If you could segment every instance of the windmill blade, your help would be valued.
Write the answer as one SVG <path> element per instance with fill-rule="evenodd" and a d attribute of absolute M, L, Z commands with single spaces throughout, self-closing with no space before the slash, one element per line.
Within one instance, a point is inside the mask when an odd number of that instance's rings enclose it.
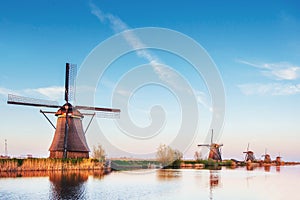
<path fill-rule="evenodd" d="M 105 118 L 112 119 L 116 119 L 120 118 L 120 112 L 97 112 L 96 115 L 97 118 Z"/>
<path fill-rule="evenodd" d="M 198 147 L 203 146 L 210 147 L 210 144 L 199 144 Z"/>
<path fill-rule="evenodd" d="M 10 94 L 8 94 L 8 98 L 7 103 L 10 104 L 22 105 L 31 106 L 44 107 L 55 108 L 59 108 L 58 102 L 54 101 L 38 99 L 26 97 Z"/>
<path fill-rule="evenodd" d="M 67 102 L 76 100 L 75 99 L 75 81 L 77 74 L 77 65 L 75 64 L 66 63 L 66 69 L 65 86 L 65 99 Z"/>
<path fill-rule="evenodd" d="M 106 108 L 95 107 L 83 106 L 76 106 L 76 109 L 92 111 L 97 111 L 96 116 L 102 118 L 109 118 L 113 119 L 120 118 L 120 109 Z"/>
<path fill-rule="evenodd" d="M 76 109 L 87 110 L 105 112 L 113 112 L 120 113 L 120 109 L 106 108 L 95 107 L 85 106 L 76 106 Z"/>
<path fill-rule="evenodd" d="M 69 87 L 69 63 L 66 63 L 66 67 L 65 82 L 65 101 L 68 102 Z"/>
<path fill-rule="evenodd" d="M 213 133 L 214 135 L 213 130 L 212 128 L 211 140 L 211 144 L 213 144 Z"/>

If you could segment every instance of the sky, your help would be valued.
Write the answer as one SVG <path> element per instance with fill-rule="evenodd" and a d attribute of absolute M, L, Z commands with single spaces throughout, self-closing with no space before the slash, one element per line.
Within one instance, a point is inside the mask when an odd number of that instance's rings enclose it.
<path fill-rule="evenodd" d="M 216 133 L 218 142 L 224 144 L 222 151 L 224 158 L 233 158 L 242 160 L 248 143 L 258 159 L 267 151 L 274 159 L 279 153 L 285 161 L 300 160 L 299 142 L 300 138 L 300 36 L 300 3 L 296 1 L 252 1 L 247 3 L 239 1 L 167 1 L 125 1 L 121 0 L 65 1 L 30 1 L 0 0 L 0 123 L 0 154 L 4 155 L 5 147 L 4 142 L 7 138 L 9 155 L 16 156 L 31 154 L 38 157 L 45 157 L 49 155 L 48 149 L 52 141 L 54 130 L 39 112 L 40 108 L 11 105 L 7 105 L 7 94 L 11 93 L 28 97 L 55 100 L 63 104 L 65 62 L 76 63 L 80 74 L 93 53 L 104 43 L 123 31 L 139 28 L 154 27 L 172 30 L 185 35 L 201 46 L 213 61 L 223 82 L 225 97 L 225 119 L 221 130 Z M 98 80 L 94 93 L 95 106 L 119 106 L 122 111 L 119 119 L 107 119 L 98 117 L 93 122 L 86 136 L 90 148 L 99 143 L 103 145 L 109 157 L 127 156 L 131 157 L 148 156 L 155 151 L 160 144 L 171 144 L 183 122 L 198 123 L 196 130 L 188 129 L 189 142 L 185 145 L 184 158 L 193 158 L 194 152 L 199 150 L 197 144 L 204 143 L 210 131 L 210 123 L 214 110 L 211 92 L 204 77 L 195 70 L 192 65 L 179 55 L 160 49 L 148 49 L 141 51 L 133 51 L 120 55 L 116 60 L 112 60 L 109 66 Z M 196 119 L 192 113 L 187 117 L 181 113 L 191 110 L 190 105 L 185 103 L 190 97 L 180 97 L 182 90 L 188 91 L 188 86 L 196 98 L 196 105 L 192 109 L 198 112 Z M 134 35 L 120 36 L 132 49 L 144 46 L 143 36 Z M 133 125 L 149 132 L 130 132 L 130 126 L 126 132 L 118 120 L 125 120 L 127 111 Z M 121 47 L 115 44 L 96 56 L 101 58 L 118 51 Z M 144 128 L 156 123 L 162 126 L 159 130 Z M 174 40 L 174 46 L 185 46 L 179 41 Z M 83 123 L 86 128 L 89 117 L 85 117 Z M 123 87 L 132 87 L 133 91 L 125 91 Z M 153 83 L 143 84 L 146 79 Z M 56 117 L 49 116 L 55 123 Z M 85 80 L 89 80 L 90 76 L 84 76 Z M 139 134 L 144 134 L 142 139 Z"/>

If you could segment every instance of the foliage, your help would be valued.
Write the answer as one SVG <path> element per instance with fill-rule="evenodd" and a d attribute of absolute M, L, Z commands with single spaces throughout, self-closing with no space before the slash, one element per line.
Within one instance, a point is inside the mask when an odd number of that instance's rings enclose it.
<path fill-rule="evenodd" d="M 202 160 L 202 156 L 201 152 L 197 151 L 195 151 L 194 158 L 197 162 L 198 161 Z"/>
<path fill-rule="evenodd" d="M 175 150 L 171 148 L 171 147 L 164 144 L 161 144 L 158 148 L 156 155 L 157 161 L 163 165 L 164 167 L 179 168 L 180 166 L 181 160 L 183 156 L 183 155 L 179 150 Z"/>
<path fill-rule="evenodd" d="M 24 159 L 16 159 L 17 163 L 18 163 L 18 167 L 21 166 L 22 166 Z"/>
<path fill-rule="evenodd" d="M 105 161 L 105 151 L 103 147 L 101 146 L 103 145 L 98 144 L 97 148 L 96 146 L 93 146 L 93 152 L 92 157 L 95 159 L 97 159 L 101 162 Z"/>

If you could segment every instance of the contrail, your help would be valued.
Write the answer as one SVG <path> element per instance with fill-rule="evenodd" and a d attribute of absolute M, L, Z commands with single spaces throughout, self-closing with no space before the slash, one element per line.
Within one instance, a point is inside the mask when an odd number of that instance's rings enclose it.
<path fill-rule="evenodd" d="M 177 84 L 177 79 L 178 75 L 171 70 L 167 68 L 162 68 L 159 64 L 163 63 L 154 55 L 145 50 L 137 50 L 136 52 L 137 56 L 138 56 L 147 60 L 153 69 L 156 74 L 158 75 L 161 80 L 168 83 L 174 87 L 178 89 L 181 89 L 186 91 L 186 88 L 178 88 L 181 87 Z M 129 29 L 131 28 L 118 17 L 108 13 L 108 14 L 101 11 L 95 4 L 91 3 L 90 2 L 91 13 L 97 17 L 102 23 L 104 23 L 108 22 L 115 33 L 118 33 Z M 134 33 L 130 32 L 124 32 L 124 38 L 128 43 L 130 45 L 134 48 L 142 49 L 147 47 L 143 43 Z"/>
<path fill-rule="evenodd" d="M 96 16 L 102 23 L 109 22 L 110 26 L 114 31 L 116 33 L 118 33 L 129 29 L 131 28 L 118 17 L 111 14 L 107 14 L 102 12 L 97 6 L 90 2 L 90 6 L 92 14 Z M 135 35 L 131 32 L 125 32 L 124 37 L 127 42 L 134 48 L 145 48 L 145 46 L 141 40 Z M 143 58 L 147 60 L 151 64 L 155 64 L 159 63 L 159 60 L 155 56 L 144 50 L 138 50 L 137 53 L 138 56 Z"/>
<path fill-rule="evenodd" d="M 163 62 L 160 61 L 157 57 L 146 50 L 142 50 L 147 47 L 134 33 L 127 31 L 129 32 L 124 32 L 124 38 L 133 48 L 138 49 L 142 49 L 135 51 L 138 57 L 146 59 L 149 63 L 154 71 L 158 76 L 161 80 L 182 91 L 188 91 L 192 93 L 188 88 L 184 88 L 178 83 L 179 77 L 175 72 L 168 68 L 162 66 Z M 94 4 L 90 2 L 91 13 L 97 17 L 103 24 L 108 22 L 112 30 L 116 33 L 131 29 L 131 28 L 118 17 L 109 13 L 105 13 L 101 10 Z M 212 109 L 204 102 L 208 102 L 203 97 L 203 92 L 202 95 L 195 94 L 197 97 L 197 101 L 201 104 L 210 109 Z"/>

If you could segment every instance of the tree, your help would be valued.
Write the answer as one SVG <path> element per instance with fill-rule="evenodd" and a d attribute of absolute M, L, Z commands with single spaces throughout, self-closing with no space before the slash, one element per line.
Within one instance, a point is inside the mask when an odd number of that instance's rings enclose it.
<path fill-rule="evenodd" d="M 181 160 L 183 156 L 182 152 L 181 152 L 178 150 L 173 150 L 173 158 L 174 160 L 171 165 L 172 168 L 180 168 Z"/>
<path fill-rule="evenodd" d="M 202 160 L 202 156 L 201 152 L 195 151 L 194 158 L 197 162 L 198 161 Z"/>
<path fill-rule="evenodd" d="M 164 144 L 161 144 L 158 148 L 156 155 L 157 161 L 161 163 L 164 167 L 170 166 L 171 167 L 179 167 L 182 157 L 183 156 L 181 152 L 177 150 L 172 149 L 171 147 Z"/>
<path fill-rule="evenodd" d="M 105 151 L 101 144 L 98 144 L 98 146 L 95 146 L 94 144 L 93 148 L 93 152 L 92 157 L 99 160 L 101 162 L 103 162 L 105 159 Z"/>

